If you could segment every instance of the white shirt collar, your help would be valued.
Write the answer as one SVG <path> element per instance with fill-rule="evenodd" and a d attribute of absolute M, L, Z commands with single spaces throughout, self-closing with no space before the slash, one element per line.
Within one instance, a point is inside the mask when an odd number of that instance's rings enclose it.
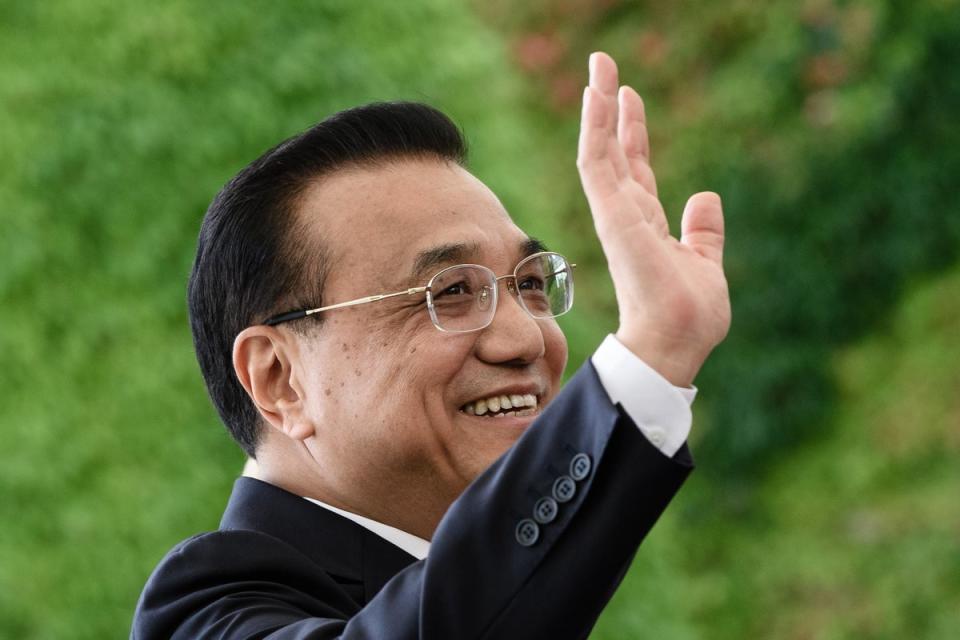
<path fill-rule="evenodd" d="M 429 551 L 430 542 L 414 535 L 393 527 L 359 515 L 346 511 L 309 497 L 305 497 L 305 499 L 321 507 L 338 514 L 356 523 L 420 560 L 426 559 Z"/>

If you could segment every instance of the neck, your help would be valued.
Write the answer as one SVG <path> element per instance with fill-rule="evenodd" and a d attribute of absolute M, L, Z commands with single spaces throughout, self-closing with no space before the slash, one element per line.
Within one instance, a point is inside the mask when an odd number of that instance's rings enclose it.
<path fill-rule="evenodd" d="M 446 511 L 457 496 L 439 496 L 421 489 L 437 483 L 393 483 L 394 486 L 368 486 L 356 479 L 339 483 L 322 475 L 319 471 L 322 467 L 310 454 L 309 449 L 301 443 L 302 452 L 270 447 L 265 442 L 258 450 L 257 460 L 248 460 L 243 475 L 264 481 L 299 496 L 315 499 L 334 507 L 390 526 L 429 541 Z"/>

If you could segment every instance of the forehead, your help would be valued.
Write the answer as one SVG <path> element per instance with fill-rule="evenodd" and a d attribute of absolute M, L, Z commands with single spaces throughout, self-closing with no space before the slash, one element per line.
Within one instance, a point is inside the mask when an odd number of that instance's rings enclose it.
<path fill-rule="evenodd" d="M 450 255 L 457 261 L 476 261 L 495 269 L 510 269 L 518 258 L 527 237 L 512 221 L 502 205 L 489 188 L 460 166 L 435 160 L 399 160 L 379 166 L 344 170 L 324 178 L 306 192 L 299 209 L 304 227 L 327 252 L 332 279 L 339 272 L 349 271 L 354 281 L 365 276 L 398 283 L 409 276 L 425 251 L 462 244 L 468 250 Z"/>

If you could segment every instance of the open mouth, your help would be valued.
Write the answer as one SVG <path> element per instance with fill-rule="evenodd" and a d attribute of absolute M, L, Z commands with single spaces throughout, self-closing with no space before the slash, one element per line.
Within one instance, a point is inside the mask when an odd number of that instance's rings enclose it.
<path fill-rule="evenodd" d="M 539 399 L 535 394 L 512 394 L 510 395 L 500 395 L 476 400 L 463 405 L 459 410 L 469 415 L 497 418 L 513 416 L 519 417 L 536 415 L 538 413 Z"/>

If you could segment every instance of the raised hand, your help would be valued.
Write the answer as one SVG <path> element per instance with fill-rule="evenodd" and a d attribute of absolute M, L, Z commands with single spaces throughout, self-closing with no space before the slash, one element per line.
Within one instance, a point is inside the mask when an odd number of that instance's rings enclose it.
<path fill-rule="evenodd" d="M 590 56 L 590 79 L 584 95 L 577 163 L 582 183 L 614 284 L 620 317 L 617 339 L 676 386 L 689 386 L 712 349 L 727 335 L 731 317 L 728 289 L 722 266 L 724 227 L 721 201 L 716 193 L 703 192 L 690 196 L 682 216 L 680 241 L 671 236 L 664 210 L 658 198 L 655 177 L 650 164 L 650 154 L 644 106 L 640 96 L 628 86 L 619 87 L 617 67 L 612 58 L 601 52 Z"/>

